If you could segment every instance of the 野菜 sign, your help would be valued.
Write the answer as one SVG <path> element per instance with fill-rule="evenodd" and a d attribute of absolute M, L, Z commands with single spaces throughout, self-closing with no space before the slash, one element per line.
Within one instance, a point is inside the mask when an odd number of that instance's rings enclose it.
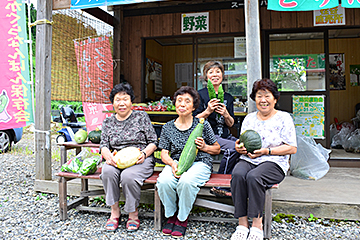
<path fill-rule="evenodd" d="M 192 13 L 182 14 L 181 17 L 181 33 L 190 33 L 205 32 L 209 32 L 209 12 L 204 12 L 202 13 Z"/>

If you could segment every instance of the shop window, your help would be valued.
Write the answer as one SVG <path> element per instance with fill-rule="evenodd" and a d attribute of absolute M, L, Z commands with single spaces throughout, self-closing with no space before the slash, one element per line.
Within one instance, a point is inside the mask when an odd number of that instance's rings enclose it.
<path fill-rule="evenodd" d="M 323 43 L 323 33 L 295 33 L 291 34 L 276 34 L 270 35 L 270 78 L 276 83 L 279 90 L 284 92 L 299 91 L 325 91 L 326 87 L 325 74 L 325 57 Z"/>

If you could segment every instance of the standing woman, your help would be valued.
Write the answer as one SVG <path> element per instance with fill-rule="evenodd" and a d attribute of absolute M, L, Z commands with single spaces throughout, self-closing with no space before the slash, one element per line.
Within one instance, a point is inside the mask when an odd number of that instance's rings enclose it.
<path fill-rule="evenodd" d="M 234 217 L 239 219 L 239 223 L 230 240 L 263 240 L 263 235 L 262 222 L 263 210 L 265 199 L 265 191 L 273 185 L 281 182 L 284 178 L 289 168 L 289 158 L 290 154 L 295 154 L 297 150 L 296 136 L 295 127 L 291 116 L 286 112 L 281 111 L 274 108 L 280 97 L 280 95 L 274 82 L 269 79 L 262 79 L 254 82 L 250 98 L 256 102 L 257 111 L 247 115 L 242 124 L 241 132 L 251 129 L 259 133 L 262 141 L 262 148 L 251 153 L 247 151 L 245 147 L 239 148 L 240 141 L 237 140 L 235 149 L 241 154 L 240 160 L 234 168 L 232 174 L 231 187 L 232 197 L 235 208 Z M 249 226 L 248 217 L 253 218 L 252 225 L 249 231 Z"/>
<path fill-rule="evenodd" d="M 199 93 L 201 102 L 199 107 L 194 111 L 194 115 L 199 118 L 206 118 L 209 122 L 216 136 L 222 150 L 225 150 L 224 156 L 221 161 L 218 173 L 231 173 L 233 168 L 238 160 L 239 156 L 235 149 L 235 141 L 238 139 L 231 135 L 229 128 L 233 126 L 234 122 L 234 108 L 233 103 L 234 99 L 232 95 L 224 91 L 224 103 L 221 103 L 219 99 L 215 98 L 210 100 L 207 87 L 206 87 L 198 91 Z M 224 66 L 219 61 L 209 61 L 204 65 L 203 72 L 206 83 L 209 80 L 213 85 L 216 93 L 218 96 L 218 91 L 224 77 Z M 228 189 L 217 188 L 213 188 L 211 192 L 221 196 L 231 195 L 225 192 Z"/>
<path fill-rule="evenodd" d="M 115 231 L 119 225 L 120 219 L 120 210 L 119 206 L 120 190 L 120 183 L 126 200 L 124 210 L 129 213 L 129 218 L 126 224 L 127 231 L 133 231 L 138 229 L 140 225 L 140 221 L 138 218 L 138 207 L 140 199 L 141 187 L 146 179 L 152 175 L 154 164 L 152 153 L 156 150 L 157 136 L 147 113 L 142 111 L 135 111 L 131 110 L 132 102 L 135 98 L 132 87 L 127 83 L 122 83 L 115 86 L 112 90 L 109 97 L 115 111 L 115 114 L 105 119 L 102 125 L 102 131 L 100 147 L 101 155 L 106 161 L 103 167 L 101 176 L 106 196 L 106 204 L 111 206 L 111 215 L 105 226 L 106 230 L 111 231 Z M 142 152 L 135 165 L 125 169 L 118 169 L 113 156 L 114 152 L 130 146 L 139 148 Z"/>
<path fill-rule="evenodd" d="M 209 180 L 212 170 L 212 158 L 210 154 L 214 155 L 220 153 L 220 147 L 212 130 L 210 125 L 206 120 L 204 123 L 203 135 L 194 140 L 198 150 L 195 161 L 189 169 L 181 175 L 177 177 L 176 173 L 179 159 L 183 149 L 191 133 L 199 122 L 198 118 L 193 117 L 193 112 L 198 106 L 200 101 L 197 91 L 190 87 L 184 86 L 175 92 L 173 101 L 176 108 L 176 111 L 179 116 L 174 120 L 167 122 L 162 128 L 159 145 L 161 149 L 161 159 L 166 165 L 157 180 L 157 185 L 159 196 L 165 208 L 165 216 L 168 220 L 162 231 L 164 235 L 171 235 L 174 237 L 181 237 L 185 235 L 188 220 L 188 216 L 196 199 L 197 194 L 202 186 Z M 171 156 L 168 155 L 171 151 Z"/>

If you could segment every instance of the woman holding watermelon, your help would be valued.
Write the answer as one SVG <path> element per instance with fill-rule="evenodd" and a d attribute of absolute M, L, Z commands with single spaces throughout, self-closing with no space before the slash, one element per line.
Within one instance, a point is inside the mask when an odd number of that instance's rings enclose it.
<path fill-rule="evenodd" d="M 119 205 L 120 191 L 119 184 L 121 183 L 124 196 L 126 200 L 124 210 L 130 214 L 126 224 L 127 231 L 134 231 L 138 229 L 140 225 L 137 208 L 140 200 L 141 186 L 145 180 L 153 174 L 154 164 L 154 160 L 152 153 L 156 150 L 157 136 L 149 117 L 145 111 L 136 111 L 131 109 L 132 103 L 135 97 L 132 87 L 127 83 L 116 84 L 112 90 L 109 97 L 115 111 L 115 114 L 105 119 L 102 125 L 102 132 L 100 146 L 101 155 L 107 162 L 103 165 L 101 177 L 106 195 L 106 204 L 111 206 L 111 215 L 105 226 L 106 231 L 115 231 L 119 225 L 121 215 Z M 128 147 L 134 147 L 140 149 L 136 155 L 139 155 L 137 162 L 133 166 L 123 169 L 119 169 L 114 157 L 114 153 Z"/>
<path fill-rule="evenodd" d="M 234 217 L 239 219 L 239 223 L 230 240 L 263 240 L 262 218 L 265 199 L 265 191 L 273 185 L 280 183 L 284 178 L 289 168 L 289 156 L 296 153 L 297 149 L 295 126 L 289 113 L 274 109 L 275 105 L 279 99 L 280 95 L 274 82 L 269 79 L 262 79 L 254 82 L 250 98 L 254 100 L 258 111 L 248 114 L 242 123 L 240 140 L 236 141 L 236 150 L 241 154 L 240 159 L 234 168 L 232 174 L 231 187 L 232 197 L 235 208 Z M 248 217 L 253 218 L 252 225 L 249 231 L 249 226 Z"/>
<path fill-rule="evenodd" d="M 185 235 L 188 220 L 188 216 L 196 199 L 197 194 L 202 186 L 209 180 L 212 170 L 212 158 L 210 154 L 214 155 L 220 153 L 220 148 L 209 122 L 193 117 L 192 113 L 198 106 L 200 101 L 197 91 L 191 87 L 184 86 L 175 92 L 173 102 L 175 106 L 178 117 L 174 120 L 167 122 L 162 128 L 159 145 L 161 152 L 161 159 L 166 165 L 158 177 L 156 185 L 158 189 L 159 196 L 165 208 L 165 215 L 168 219 L 162 231 L 164 235 L 171 235 L 174 237 L 181 237 Z"/>
<path fill-rule="evenodd" d="M 224 76 L 224 66 L 219 61 L 209 61 L 204 65 L 203 72 L 205 80 L 208 86 L 198 91 L 199 93 L 201 102 L 199 106 L 194 112 L 194 116 L 201 118 L 206 118 L 209 122 L 217 138 L 217 140 L 220 145 L 221 149 L 225 151 L 223 159 L 221 161 L 218 173 L 225 174 L 230 174 L 240 155 L 238 153 L 235 149 L 235 141 L 238 139 L 231 135 L 229 128 L 233 126 L 234 122 L 234 108 L 233 103 L 234 99 L 232 95 L 223 91 L 222 84 L 221 86 Z M 218 188 L 220 187 L 211 189 L 211 192 L 218 196 L 231 197 L 230 189 L 226 188 Z"/>

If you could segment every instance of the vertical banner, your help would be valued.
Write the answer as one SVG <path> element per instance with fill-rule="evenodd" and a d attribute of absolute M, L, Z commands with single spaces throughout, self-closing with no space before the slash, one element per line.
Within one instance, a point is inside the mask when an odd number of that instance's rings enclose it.
<path fill-rule="evenodd" d="M 102 37 L 90 38 L 79 41 L 74 41 L 77 61 L 77 65 L 79 74 L 82 99 L 83 102 L 94 103 L 110 103 L 109 97 L 113 84 L 113 74 L 112 55 L 111 53 L 109 37 L 105 36 L 100 36 Z"/>
<path fill-rule="evenodd" d="M 0 61 L 0 129 L 16 128 L 24 126 L 28 123 L 33 122 L 32 107 L 31 87 L 29 79 L 29 75 L 28 54 L 26 42 L 27 38 L 26 28 L 25 5 L 22 0 L 8 0 L 6 1 L 0 1 L 0 18 L 1 22 L 0 27 L 0 50 L 2 54 Z"/>
<path fill-rule="evenodd" d="M 112 104 L 107 104 L 89 103 L 83 102 L 83 106 L 85 117 L 87 131 L 89 132 L 96 129 L 97 128 L 101 129 L 102 123 L 105 118 L 111 116 L 112 113 L 108 112 L 114 109 L 113 108 Z"/>
<path fill-rule="evenodd" d="M 325 139 L 325 129 L 324 118 L 325 120 L 324 112 L 325 96 L 323 95 L 296 96 L 294 94 L 293 99 L 293 115 L 296 132 L 297 135 L 302 135 L 319 139 Z"/>

